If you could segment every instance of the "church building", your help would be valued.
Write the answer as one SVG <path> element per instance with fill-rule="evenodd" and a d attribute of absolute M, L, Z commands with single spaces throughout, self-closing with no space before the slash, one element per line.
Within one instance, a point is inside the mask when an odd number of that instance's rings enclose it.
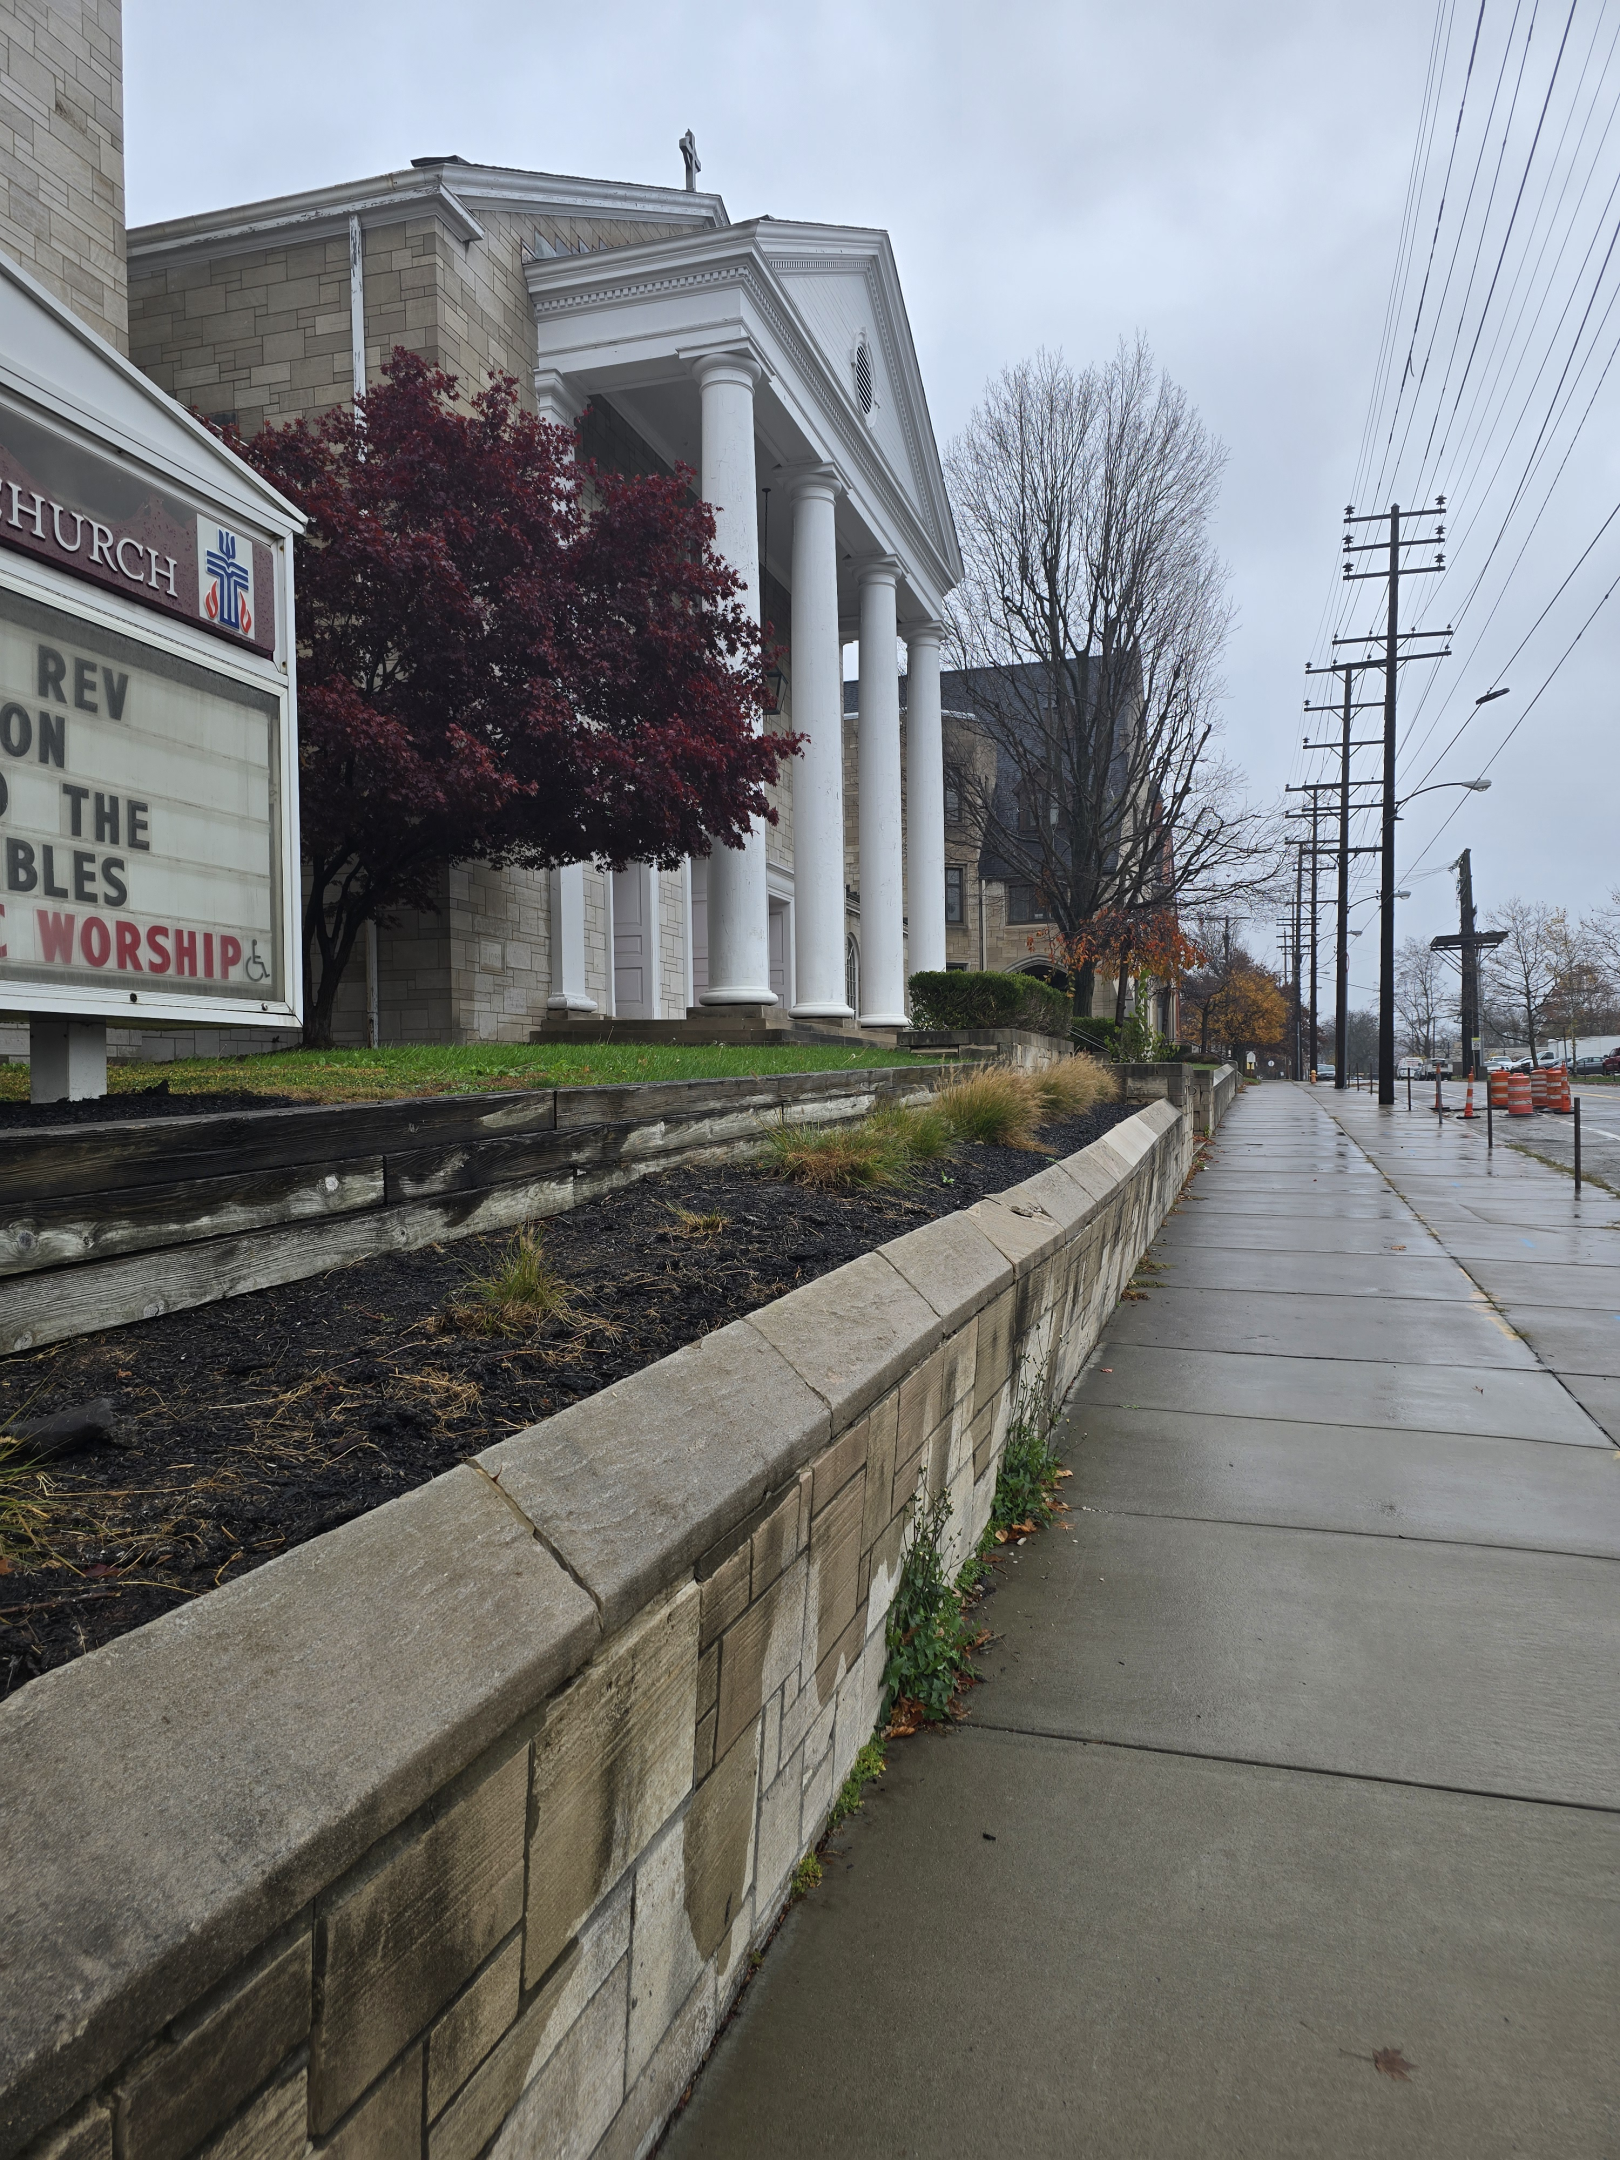
<path fill-rule="evenodd" d="M 427 156 L 394 173 L 130 230 L 127 243 L 129 355 L 180 402 L 246 433 L 359 396 L 398 345 L 457 375 L 471 394 L 493 369 L 511 373 L 541 415 L 580 428 L 581 455 L 622 471 L 692 470 L 716 517 L 718 543 L 781 658 L 770 725 L 806 738 L 773 794 L 778 822 L 677 871 L 574 863 L 548 872 L 449 866 L 437 908 L 384 925 L 352 967 L 338 1006 L 338 1040 L 526 1041 L 538 1029 L 598 1022 L 791 1019 L 823 1028 L 904 1026 L 908 973 L 946 966 L 945 803 L 939 680 L 942 610 L 962 565 L 891 244 L 883 231 L 761 218 L 733 224 L 719 195 L 700 191 L 690 141 L 686 188 L 577 179 Z M 844 718 L 844 654 L 858 645 L 858 717 Z"/>

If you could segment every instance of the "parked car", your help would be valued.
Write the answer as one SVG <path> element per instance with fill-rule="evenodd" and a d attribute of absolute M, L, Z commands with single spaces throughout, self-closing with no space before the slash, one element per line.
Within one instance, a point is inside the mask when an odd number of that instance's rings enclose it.
<path fill-rule="evenodd" d="M 1620 1074 L 1620 1048 L 1609 1053 L 1603 1058 L 1601 1069 L 1605 1075 L 1611 1075 Z"/>
<path fill-rule="evenodd" d="M 1605 1069 L 1605 1058 L 1599 1054 L 1589 1054 L 1576 1059 L 1571 1067 L 1572 1074 L 1579 1076 L 1600 1075 Z"/>
<path fill-rule="evenodd" d="M 1318 1082 L 1333 1082 L 1336 1078 L 1336 1068 L 1332 1063 L 1318 1065 L 1316 1069 Z"/>

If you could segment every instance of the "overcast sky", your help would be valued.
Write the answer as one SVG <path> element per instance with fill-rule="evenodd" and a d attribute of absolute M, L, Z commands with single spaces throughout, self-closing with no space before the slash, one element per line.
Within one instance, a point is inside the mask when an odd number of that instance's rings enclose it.
<path fill-rule="evenodd" d="M 398 168 L 428 153 L 578 175 L 680 184 L 679 133 L 695 129 L 704 175 L 736 219 L 761 214 L 882 226 L 892 235 L 940 446 L 961 426 L 989 374 L 1045 343 L 1088 362 L 1140 329 L 1231 450 L 1219 530 L 1239 617 L 1227 664 L 1226 746 L 1262 797 L 1301 777 L 1303 662 L 1317 657 L 1374 376 L 1436 24 L 1428 1 L 1065 4 L 773 5 L 424 6 L 419 0 L 285 0 L 250 41 L 211 36 L 190 0 L 132 0 L 125 12 L 128 214 L 131 225 Z M 1481 909 L 1510 892 L 1589 909 L 1620 881 L 1614 663 L 1620 649 L 1620 594 L 1493 766 L 1491 793 L 1415 801 L 1401 830 L 1405 864 L 1417 863 L 1401 934 L 1455 927 L 1449 861 L 1470 843 Z M 1553 273 L 1561 205 L 1580 246 L 1620 168 L 1620 127 L 1602 135 L 1620 84 L 1598 0 L 1579 0 L 1513 242 L 1525 248 L 1521 286 L 1510 254 L 1486 337 L 1558 318 L 1564 287 Z M 1437 688 L 1451 694 L 1445 723 L 1402 780 L 1412 786 L 1534 619 L 1620 494 L 1614 403 L 1604 396 L 1474 658 L 1468 656 L 1495 589 L 1484 586 Z M 1483 291 L 1557 54 L 1561 4 L 1521 55 L 1505 0 L 1488 0 L 1448 212 L 1454 220 L 1480 136 Z M 1474 777 L 1620 568 L 1619 519 L 1486 708 L 1431 778 Z M 1476 21 L 1475 0 L 1442 0 L 1446 46 L 1417 252 L 1421 273 Z M 1434 475 L 1461 534 L 1501 448 L 1519 441 L 1510 425 L 1536 353 L 1475 450 Z M 1471 575 L 1466 547 L 1437 611 L 1459 608 Z M 1362 1003 L 1375 983 L 1371 934 L 1351 975 Z M 1381 588 L 1365 585 L 1347 628 L 1370 627 Z M 1440 701 L 1409 692 L 1414 744 Z M 1497 191 L 1484 206 L 1499 135 L 1506 146 Z M 1393 482 L 1428 479 L 1410 458 Z M 1528 419 L 1532 436 L 1560 362 Z"/>

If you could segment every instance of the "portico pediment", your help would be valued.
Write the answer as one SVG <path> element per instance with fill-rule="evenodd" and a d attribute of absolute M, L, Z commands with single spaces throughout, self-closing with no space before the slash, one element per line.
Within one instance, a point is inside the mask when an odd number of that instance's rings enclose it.
<path fill-rule="evenodd" d="M 690 369 L 706 351 L 747 347 L 764 369 L 758 401 L 761 474 L 825 462 L 840 472 L 864 552 L 898 556 L 916 607 L 935 614 L 960 575 L 960 559 L 943 476 L 889 241 L 881 231 L 760 221 L 575 257 L 539 258 L 524 265 L 536 321 L 538 369 L 560 377 L 577 397 L 617 394 L 631 403 L 656 449 L 689 462 L 696 408 Z M 682 398 L 692 409 L 682 426 Z"/>

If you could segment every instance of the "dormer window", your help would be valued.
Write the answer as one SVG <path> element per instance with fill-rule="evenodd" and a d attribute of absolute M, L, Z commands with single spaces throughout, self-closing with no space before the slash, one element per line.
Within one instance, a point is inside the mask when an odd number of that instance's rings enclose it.
<path fill-rule="evenodd" d="M 874 403 L 874 383 L 870 348 L 863 334 L 856 347 L 854 357 L 854 379 L 856 400 L 864 416 L 870 416 Z"/>

